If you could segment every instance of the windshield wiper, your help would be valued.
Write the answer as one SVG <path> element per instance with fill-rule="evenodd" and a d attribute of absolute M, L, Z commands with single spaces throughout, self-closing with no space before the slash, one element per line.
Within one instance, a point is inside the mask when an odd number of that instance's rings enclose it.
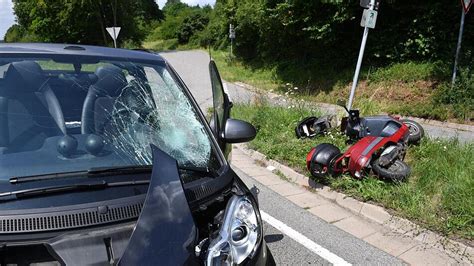
<path fill-rule="evenodd" d="M 44 180 L 60 178 L 70 177 L 87 175 L 87 171 L 74 171 L 72 172 L 55 173 L 49 174 L 44 174 L 27 176 L 13 177 L 10 178 L 9 181 L 12 184 L 34 181 Z"/>
<path fill-rule="evenodd" d="M 142 165 L 140 166 L 132 166 L 110 167 L 103 167 L 91 168 L 87 171 L 87 175 L 90 176 L 100 176 L 114 174 L 127 174 L 142 173 L 146 173 L 151 172 L 151 171 L 153 167 L 152 165 Z"/>
<path fill-rule="evenodd" d="M 151 182 L 148 180 L 135 180 L 131 181 L 113 182 L 109 183 L 104 181 L 82 184 L 76 184 L 57 186 L 52 186 L 20 190 L 0 193 L 0 201 L 5 201 L 17 199 L 21 198 L 32 197 L 51 194 L 70 192 L 81 191 L 97 190 L 114 187 L 129 186 L 142 185 L 146 185 Z"/>
<path fill-rule="evenodd" d="M 99 177 L 124 174 L 151 173 L 153 166 L 151 165 L 138 165 L 133 166 L 107 167 L 101 167 L 91 168 L 85 171 L 76 171 L 59 173 L 45 174 L 27 176 L 13 177 L 9 179 L 10 184 L 26 183 L 24 182 L 38 181 L 71 177 L 85 176 L 90 177 Z M 216 174 L 212 171 L 209 168 L 205 167 L 179 166 L 178 168 L 181 170 L 197 172 L 208 174 Z"/>
<path fill-rule="evenodd" d="M 12 184 L 24 183 L 27 182 L 54 179 L 71 177 L 86 176 L 91 177 L 112 175 L 117 174 L 123 174 L 146 173 L 152 171 L 152 166 L 124 166 L 122 167 L 104 167 L 92 168 L 88 170 L 82 171 L 76 171 L 59 173 L 45 174 L 27 176 L 13 177 L 8 180 Z"/>

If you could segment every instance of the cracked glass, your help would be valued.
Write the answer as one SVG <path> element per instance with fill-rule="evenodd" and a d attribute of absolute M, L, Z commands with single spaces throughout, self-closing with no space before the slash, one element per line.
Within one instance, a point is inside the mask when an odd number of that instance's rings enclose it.
<path fill-rule="evenodd" d="M 150 144 L 154 144 L 177 160 L 179 166 L 218 170 L 220 165 L 202 120 L 187 95 L 163 62 L 154 64 L 126 61 L 109 61 L 98 58 L 81 61 L 80 56 L 57 58 L 30 58 L 0 59 L 0 178 L 87 170 L 91 168 L 152 165 Z"/>

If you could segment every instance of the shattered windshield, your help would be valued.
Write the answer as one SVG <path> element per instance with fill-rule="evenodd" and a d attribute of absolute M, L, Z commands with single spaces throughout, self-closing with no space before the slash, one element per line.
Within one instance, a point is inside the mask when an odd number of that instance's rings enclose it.
<path fill-rule="evenodd" d="M 96 58 L 83 61 L 79 56 L 69 58 L 44 58 L 0 59 L 0 178 L 6 179 L 15 176 L 24 176 L 87 170 L 95 168 L 152 165 L 150 144 L 154 144 L 177 160 L 180 166 L 218 170 L 220 165 L 211 144 L 210 138 L 194 107 L 180 85 L 170 73 L 164 63 L 149 64 L 126 61 L 109 61 Z"/>

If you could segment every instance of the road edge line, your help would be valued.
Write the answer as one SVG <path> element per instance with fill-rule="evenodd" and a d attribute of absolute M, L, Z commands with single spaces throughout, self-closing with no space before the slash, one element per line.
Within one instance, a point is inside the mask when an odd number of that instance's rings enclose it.
<path fill-rule="evenodd" d="M 342 258 L 333 253 L 327 249 L 316 243 L 302 234 L 275 218 L 265 212 L 261 210 L 260 211 L 263 220 L 281 232 L 297 242 L 322 258 L 327 261 L 335 265 L 342 265 L 346 266 L 353 265 L 348 262 Z"/>

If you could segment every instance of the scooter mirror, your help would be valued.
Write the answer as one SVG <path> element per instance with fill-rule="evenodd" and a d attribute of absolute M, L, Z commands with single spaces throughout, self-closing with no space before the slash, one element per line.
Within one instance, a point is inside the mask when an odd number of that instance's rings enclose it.
<path fill-rule="evenodd" d="M 341 100 L 343 99 L 338 99 L 336 103 L 338 103 L 336 104 L 342 107 L 346 110 L 347 113 L 350 113 L 345 104 L 345 101 Z"/>

